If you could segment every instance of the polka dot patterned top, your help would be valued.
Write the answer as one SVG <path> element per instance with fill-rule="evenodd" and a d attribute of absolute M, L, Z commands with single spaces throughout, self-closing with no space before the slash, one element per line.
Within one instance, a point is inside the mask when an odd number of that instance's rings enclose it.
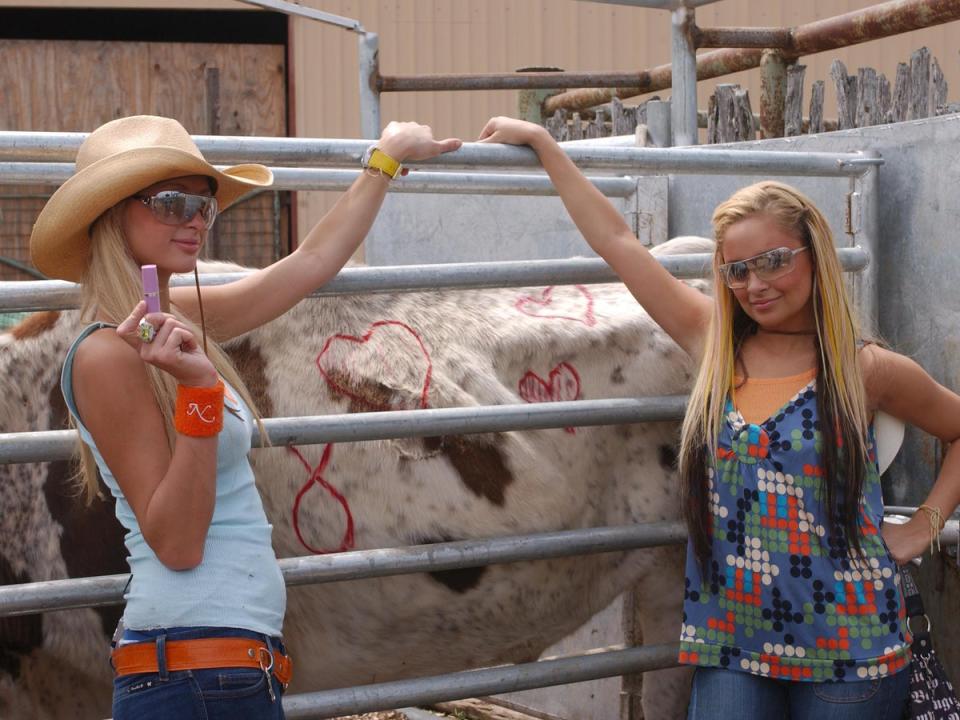
<path fill-rule="evenodd" d="M 879 534 L 883 505 L 871 430 L 868 467 L 860 518 L 862 556 L 850 557 L 845 539 L 833 533 L 827 510 L 820 457 L 822 442 L 817 415 L 815 379 L 761 424 L 747 423 L 729 400 L 716 455 L 709 469 L 712 556 L 702 577 L 692 547 L 688 547 L 680 663 L 723 668 L 779 679 L 818 682 L 858 681 L 897 673 L 909 663 L 909 643 L 898 572 Z"/>

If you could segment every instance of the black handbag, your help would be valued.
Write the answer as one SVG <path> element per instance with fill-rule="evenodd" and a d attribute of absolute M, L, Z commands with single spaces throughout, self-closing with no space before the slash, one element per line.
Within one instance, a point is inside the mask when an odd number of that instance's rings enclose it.
<path fill-rule="evenodd" d="M 907 623 L 913 637 L 911 647 L 912 655 L 909 700 L 905 717 L 909 720 L 960 720 L 960 704 L 941 664 L 934 653 L 930 635 L 930 622 L 925 612 L 918 588 L 908 567 L 900 568 L 907 614 Z M 913 629 L 910 621 L 916 618 L 922 619 L 926 626 L 922 629 Z"/>

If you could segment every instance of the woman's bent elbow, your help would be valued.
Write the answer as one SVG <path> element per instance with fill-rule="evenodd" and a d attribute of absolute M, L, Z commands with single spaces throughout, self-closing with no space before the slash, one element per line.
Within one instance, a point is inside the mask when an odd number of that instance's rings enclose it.
<path fill-rule="evenodd" d="M 187 571 L 192 570 L 199 566 L 203 559 L 203 548 L 202 545 L 196 548 L 190 548 L 184 547 L 176 548 L 156 549 L 155 552 L 158 560 L 168 569 L 174 571 Z"/>

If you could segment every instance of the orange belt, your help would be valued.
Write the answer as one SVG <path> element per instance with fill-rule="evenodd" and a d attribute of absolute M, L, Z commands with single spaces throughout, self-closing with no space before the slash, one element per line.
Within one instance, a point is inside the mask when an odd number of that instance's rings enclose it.
<path fill-rule="evenodd" d="M 166 642 L 166 663 L 168 671 L 241 667 L 259 669 L 265 672 L 272 672 L 285 687 L 292 677 L 292 659 L 276 650 L 271 654 L 267 645 L 254 639 L 238 638 L 199 638 L 195 639 L 170 641 Z M 112 651 L 112 664 L 117 676 L 159 672 L 156 643 L 143 642 L 119 646 Z"/>

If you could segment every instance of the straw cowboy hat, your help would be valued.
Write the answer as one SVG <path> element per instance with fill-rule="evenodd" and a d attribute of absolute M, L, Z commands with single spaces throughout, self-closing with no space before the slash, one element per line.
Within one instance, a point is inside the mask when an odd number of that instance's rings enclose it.
<path fill-rule="evenodd" d="M 51 197 L 41 212 L 33 228 L 30 243 L 31 258 L 34 265 L 47 276 L 74 281 L 80 280 L 89 261 L 91 240 L 89 230 L 94 221 L 112 206 L 157 182 L 184 176 L 200 175 L 212 178 L 216 184 L 215 196 L 221 210 L 227 208 L 241 196 L 254 189 L 272 184 L 273 178 L 270 169 L 258 164 L 243 164 L 219 171 L 206 161 L 184 127 L 176 120 L 155 116 L 131 116 L 109 122 L 94 130 L 84 141 L 78 151 L 75 173 Z"/>

